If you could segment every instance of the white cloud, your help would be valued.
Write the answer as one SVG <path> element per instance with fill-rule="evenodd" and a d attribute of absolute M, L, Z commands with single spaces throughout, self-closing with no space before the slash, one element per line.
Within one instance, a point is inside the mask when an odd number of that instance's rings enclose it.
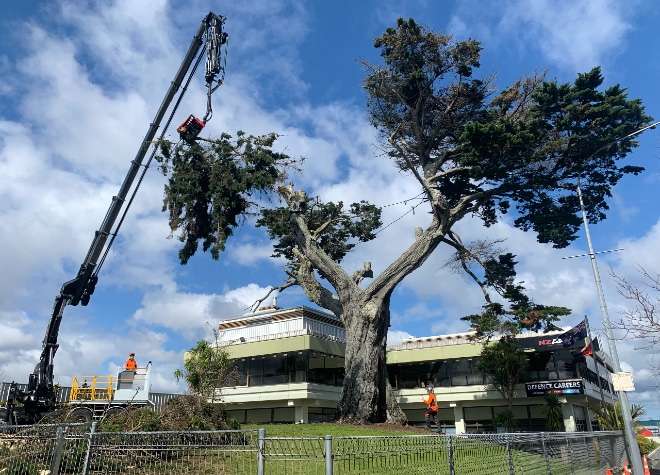
<path fill-rule="evenodd" d="M 606 55 L 616 54 L 624 40 L 624 36 L 631 28 L 626 18 L 626 12 L 631 6 L 612 0 L 591 0 L 578 2 L 566 1 L 560 2 L 545 0 L 538 0 L 533 2 L 521 1 L 515 3 L 507 13 L 512 16 L 507 20 L 514 22 L 522 20 L 523 26 L 527 29 L 526 38 L 535 40 L 551 63 L 578 71 L 585 71 L 602 63 Z"/>
<path fill-rule="evenodd" d="M 222 295 L 212 294 L 198 294 L 177 292 L 173 288 L 147 292 L 143 298 L 142 307 L 133 314 L 134 327 L 138 328 L 143 324 L 166 328 L 181 334 L 189 341 L 203 337 L 208 336 L 209 332 L 219 321 L 238 317 L 246 312 L 246 308 L 267 293 L 268 289 L 262 288 L 254 284 L 231 290 Z"/>
<path fill-rule="evenodd" d="M 459 10 L 453 15 L 448 29 L 460 39 L 471 36 L 481 41 L 490 49 L 499 47 L 519 51 L 531 48 L 539 48 L 545 59 L 544 63 L 567 70 L 583 72 L 600 65 L 623 52 L 627 34 L 632 28 L 630 21 L 634 8 L 632 4 L 618 2 L 614 0 L 587 0 L 576 2 L 569 0 L 508 0 L 494 6 L 480 0 L 462 1 Z"/>
<path fill-rule="evenodd" d="M 235 261 L 244 266 L 251 266 L 257 263 L 270 261 L 273 250 L 273 245 L 270 241 L 265 244 L 255 244 L 247 242 L 243 242 L 230 248 L 230 258 Z"/>
<path fill-rule="evenodd" d="M 404 331 L 390 330 L 387 335 L 387 342 L 388 346 L 391 346 L 401 344 L 404 340 L 413 337 L 409 333 Z"/>

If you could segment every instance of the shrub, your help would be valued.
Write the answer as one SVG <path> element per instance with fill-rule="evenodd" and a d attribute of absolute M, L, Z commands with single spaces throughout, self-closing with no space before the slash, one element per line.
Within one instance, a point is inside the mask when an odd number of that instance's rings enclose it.
<path fill-rule="evenodd" d="M 516 422 L 515 415 L 511 410 L 507 409 L 500 412 L 495 415 L 494 422 L 497 427 L 501 427 L 505 428 L 507 432 L 511 432 L 516 426 Z"/>
<path fill-rule="evenodd" d="M 637 434 L 637 440 L 641 455 L 648 455 L 659 446 L 657 443 L 650 439 L 641 435 Z"/>

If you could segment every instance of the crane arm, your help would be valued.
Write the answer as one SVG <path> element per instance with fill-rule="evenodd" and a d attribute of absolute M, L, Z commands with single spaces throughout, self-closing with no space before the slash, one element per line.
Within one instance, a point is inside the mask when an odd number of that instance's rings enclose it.
<path fill-rule="evenodd" d="M 226 42 L 228 36 L 223 31 L 224 17 L 209 12 L 202 21 L 198 30 L 194 36 L 182 62 L 169 87 L 145 135 L 125 177 L 117 195 L 112 198 L 109 208 L 99 228 L 95 233 L 91 245 L 75 278 L 64 283 L 56 298 L 43 342 L 41 357 L 29 379 L 27 392 L 20 391 L 14 383 L 10 392 L 10 406 L 15 400 L 25 405 L 25 417 L 30 422 L 42 413 L 51 410 L 55 403 L 53 376 L 53 360 L 58 347 L 58 335 L 64 309 L 68 304 L 86 306 L 98 283 L 99 259 L 103 253 L 107 252 L 113 240 L 108 241 L 114 226 L 157 132 L 175 96 L 181 88 L 194 60 L 206 42 L 207 56 L 205 78 L 208 91 L 207 113 L 204 124 L 211 116 L 210 94 L 223 82 L 216 77 L 225 71 L 220 62 L 220 46 Z M 12 411 L 6 413 L 9 420 Z M 215 80 L 217 85 L 213 87 Z"/>

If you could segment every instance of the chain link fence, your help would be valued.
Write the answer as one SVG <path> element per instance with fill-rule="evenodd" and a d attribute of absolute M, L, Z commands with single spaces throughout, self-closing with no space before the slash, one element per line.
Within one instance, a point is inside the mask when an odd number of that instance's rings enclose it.
<path fill-rule="evenodd" d="M 390 474 L 503 475 L 603 475 L 608 468 L 615 474 L 620 473 L 625 454 L 624 437 L 618 432 L 495 434 L 479 435 L 413 435 L 369 437 L 348 437 L 268 438 L 264 429 L 256 431 L 121 432 L 96 432 L 96 425 L 72 425 L 0 426 L 0 475 L 19 475 L 161 474 L 276 475 Z"/>

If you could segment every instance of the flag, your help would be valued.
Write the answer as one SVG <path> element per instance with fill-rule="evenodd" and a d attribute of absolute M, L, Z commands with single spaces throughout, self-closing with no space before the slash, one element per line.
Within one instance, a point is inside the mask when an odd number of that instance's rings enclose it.
<path fill-rule="evenodd" d="M 588 356 L 593 354 L 592 344 L 590 343 L 588 343 L 580 352 L 581 355 L 584 356 Z"/>
<path fill-rule="evenodd" d="M 562 346 L 565 348 L 573 346 L 576 342 L 583 339 L 587 337 L 587 323 L 586 318 L 580 323 L 560 336 L 559 337 L 562 341 Z"/>

